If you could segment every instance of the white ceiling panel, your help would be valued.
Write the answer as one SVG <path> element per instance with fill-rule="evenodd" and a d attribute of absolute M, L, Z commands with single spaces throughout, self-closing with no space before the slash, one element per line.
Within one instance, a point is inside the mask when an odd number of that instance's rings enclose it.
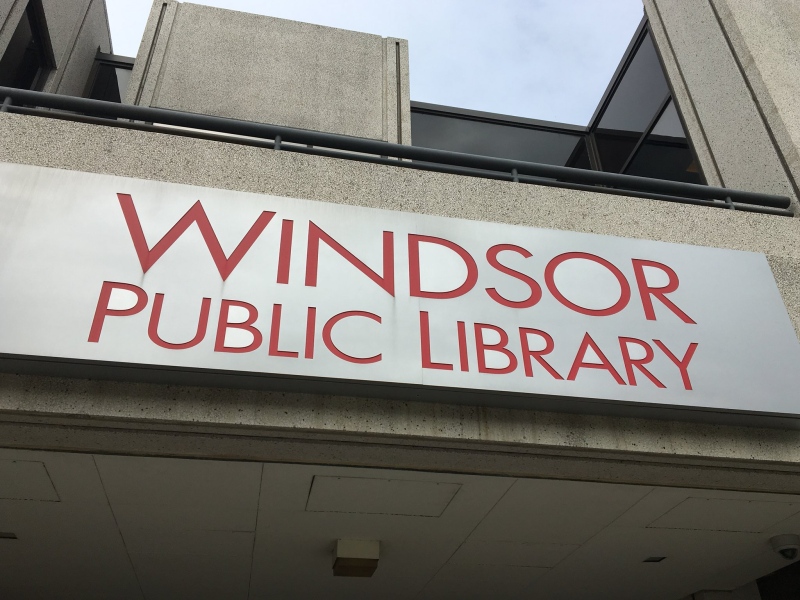
<path fill-rule="evenodd" d="M 45 501 L 56 502 L 60 500 L 52 483 L 44 463 L 37 461 L 0 460 L 0 499 Z"/>
<path fill-rule="evenodd" d="M 531 598 L 525 592 L 538 579 L 549 571 L 544 568 L 512 566 L 447 564 L 433 579 L 419 596 L 420 600 L 471 600 Z"/>
<path fill-rule="evenodd" d="M 460 484 L 402 479 L 354 477 L 338 477 L 318 475 L 314 477 L 305 510 L 312 512 L 329 512 L 436 517 L 441 515 L 460 488 Z"/>
<path fill-rule="evenodd" d="M 223 556 L 175 554 L 167 556 L 132 555 L 133 562 L 147 600 L 173 600 L 180 599 L 203 600 L 247 600 L 250 574 L 250 558 L 242 556 Z"/>
<path fill-rule="evenodd" d="M 261 476 L 261 464 L 253 463 L 138 457 L 110 456 L 97 456 L 96 461 L 108 498 L 112 505 L 119 504 L 184 505 L 202 503 L 217 507 L 246 508 L 256 508 Z"/>
<path fill-rule="evenodd" d="M 18 533 L 18 540 L 0 540 L 0 598 L 116 598 L 142 600 L 189 598 L 370 600 L 459 599 L 473 598 L 559 600 L 675 600 L 701 589 L 738 587 L 786 564 L 767 545 L 770 534 L 800 531 L 800 500 L 792 496 L 561 481 L 533 480 L 361 468 L 103 456 L 0 450 L 0 460 L 41 463 L 61 501 L 0 500 L 0 530 Z M 373 578 L 334 578 L 331 568 L 334 541 L 342 538 L 379 540 L 382 554 Z M 648 556 L 666 556 L 660 563 L 642 563 Z M 740 532 L 704 530 L 717 527 L 736 527 Z"/>
<path fill-rule="evenodd" d="M 714 574 L 736 561 L 738 557 L 750 556 L 761 547 L 762 540 L 758 534 L 610 527 L 599 533 L 534 584 L 528 591 L 531 597 L 549 600 L 570 600 L 590 598 L 596 600 L 676 600 L 702 589 L 708 589 Z M 645 558 L 665 556 L 663 561 L 654 563 L 644 562 Z"/>
<path fill-rule="evenodd" d="M 558 544 L 582 544 L 611 523 L 647 494 L 652 488 L 635 486 L 550 480 L 518 480 L 475 530 L 470 539 Z"/>
<path fill-rule="evenodd" d="M 649 528 L 661 528 L 712 531 L 761 532 L 795 514 L 800 512 L 800 503 L 790 503 L 711 498 L 702 498 L 692 497 L 685 500 L 649 524 Z"/>
<path fill-rule="evenodd" d="M 547 544 L 540 544 L 517 542 L 502 542 L 479 540 L 466 541 L 450 560 L 450 564 L 477 565 L 497 565 L 551 568 L 555 566 L 573 552 L 578 549 L 579 545 Z"/>
<path fill-rule="evenodd" d="M 125 534 L 130 530 L 151 529 L 167 531 L 196 530 L 255 531 L 257 516 L 255 508 L 246 509 L 234 508 L 209 501 L 192 504 L 187 497 L 186 504 L 171 503 L 163 505 L 151 504 L 112 504 L 114 514 L 121 531 Z"/>
<path fill-rule="evenodd" d="M 252 555 L 253 544 L 255 533 L 243 531 L 195 530 L 178 530 L 126 529 L 124 533 L 125 544 L 129 552 L 133 555 L 146 555 L 156 557 L 165 557 L 181 555 L 191 556 L 246 557 L 248 561 Z"/>
<path fill-rule="evenodd" d="M 108 505 L 97 502 L 85 504 L 80 502 L 41 502 L 22 500 L 0 500 L 0 530 L 14 532 L 19 538 L 15 540 L 0 540 L 0 564 L 2 568 L 0 579 L 0 598 L 99 598 L 142 599 L 141 594 L 123 543 Z"/>

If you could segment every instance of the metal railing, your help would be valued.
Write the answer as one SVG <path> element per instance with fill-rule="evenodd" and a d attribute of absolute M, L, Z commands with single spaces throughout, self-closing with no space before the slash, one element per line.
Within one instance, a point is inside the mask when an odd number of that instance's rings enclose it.
<path fill-rule="evenodd" d="M 0 87 L 0 98 L 4 98 L 0 112 L 11 112 L 195 137 L 317 155 L 417 169 L 628 196 L 787 216 L 793 216 L 789 197 L 686 183 L 461 153 L 391 143 L 369 139 L 172 110 L 139 106 L 4 87 Z"/>

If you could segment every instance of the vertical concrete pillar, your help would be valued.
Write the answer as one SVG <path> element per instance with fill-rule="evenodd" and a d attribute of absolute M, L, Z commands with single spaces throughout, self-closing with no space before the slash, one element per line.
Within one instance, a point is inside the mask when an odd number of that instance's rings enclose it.
<path fill-rule="evenodd" d="M 709 183 L 722 186 L 792 196 L 796 207 L 800 188 L 800 109 L 791 105 L 789 98 L 800 86 L 800 36 L 792 27 L 793 22 L 800 29 L 791 0 L 691 0 L 643 0 L 653 35 L 686 125 Z M 769 39 L 776 31 L 777 38 Z"/>
<path fill-rule="evenodd" d="M 167 0 L 156 0 L 153 5 L 125 99 L 127 103 L 227 117 L 410 144 L 410 107 L 407 42 L 403 40 L 198 5 Z"/>

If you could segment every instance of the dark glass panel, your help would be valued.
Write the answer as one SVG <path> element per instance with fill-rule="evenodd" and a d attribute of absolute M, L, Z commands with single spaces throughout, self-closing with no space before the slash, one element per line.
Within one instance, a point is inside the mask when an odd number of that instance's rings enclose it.
<path fill-rule="evenodd" d="M 120 91 L 118 83 L 116 69 L 112 66 L 104 64 L 100 64 L 97 69 L 97 73 L 89 97 L 94 99 L 120 103 L 121 101 Z"/>
<path fill-rule="evenodd" d="M 659 111 L 669 91 L 657 54 L 649 34 L 646 34 L 613 94 L 600 120 L 595 132 L 595 139 L 603 171 L 616 172 L 621 171 L 642 135 Z"/>
<path fill-rule="evenodd" d="M 415 146 L 525 161 L 564 166 L 573 154 L 577 146 L 582 140 L 582 134 L 542 130 L 517 125 L 497 123 L 411 111 L 412 144 Z"/>
<path fill-rule="evenodd" d="M 569 167 L 591 170 L 592 168 L 585 139 L 582 139 L 579 143 L 566 165 Z"/>
<path fill-rule="evenodd" d="M 640 147 L 635 156 L 625 171 L 626 174 L 691 183 L 703 183 L 698 166 L 691 152 L 674 103 L 671 100 L 651 132 Z"/>
<path fill-rule="evenodd" d="M 625 173 L 630 175 L 700 184 L 704 183 L 697 164 L 693 157 L 689 147 L 687 143 L 679 144 L 648 139 L 641 146 Z"/>
<path fill-rule="evenodd" d="M 682 125 L 674 102 L 671 100 L 652 130 L 651 134 L 655 135 L 686 139 L 686 135 Z"/>
<path fill-rule="evenodd" d="M 616 131 L 643 132 L 657 113 L 669 91 L 655 48 L 649 34 L 646 34 L 635 55 L 624 74 L 598 124 L 598 129 Z"/>
<path fill-rule="evenodd" d="M 28 10 L 23 15 L 14 33 L 0 62 L 0 85 L 8 87 L 31 89 L 36 85 L 40 69 L 45 64 L 43 51 L 35 36 Z"/>

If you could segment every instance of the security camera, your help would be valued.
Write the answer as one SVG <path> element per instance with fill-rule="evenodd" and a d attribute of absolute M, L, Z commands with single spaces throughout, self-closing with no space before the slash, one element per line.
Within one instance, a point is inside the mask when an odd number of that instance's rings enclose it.
<path fill-rule="evenodd" d="M 791 561 L 796 559 L 800 550 L 800 536 L 793 534 L 781 534 L 773 537 L 769 540 L 773 550 L 777 552 L 785 559 Z"/>

